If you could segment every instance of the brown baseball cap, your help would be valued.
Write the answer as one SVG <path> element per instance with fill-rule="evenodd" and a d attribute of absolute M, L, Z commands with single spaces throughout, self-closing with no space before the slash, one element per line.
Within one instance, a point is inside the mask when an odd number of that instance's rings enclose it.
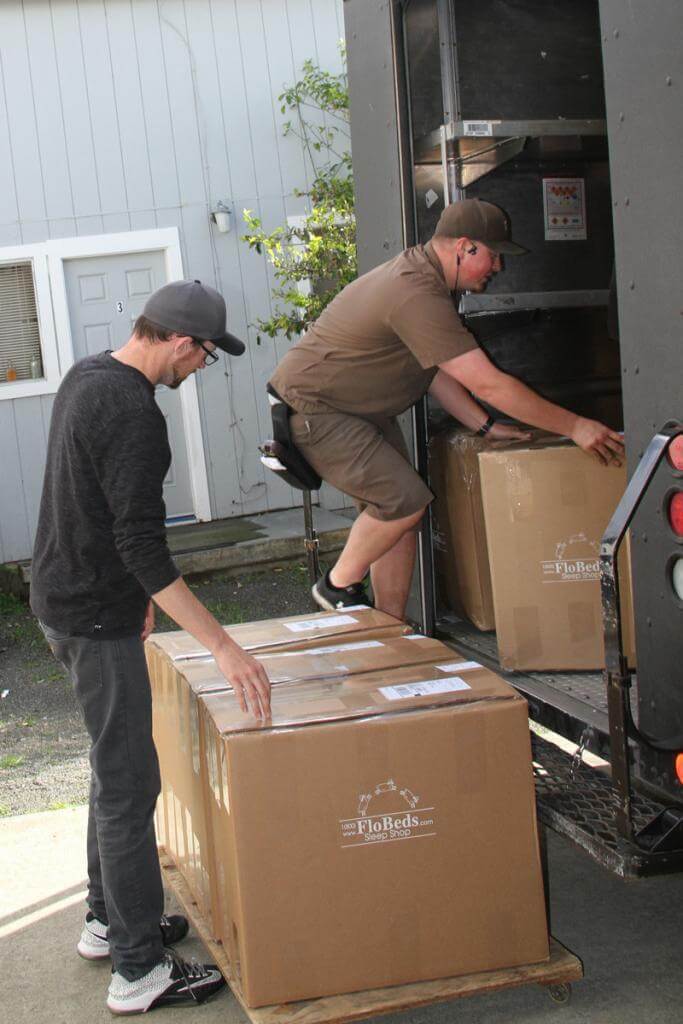
<path fill-rule="evenodd" d="M 178 280 L 163 286 L 151 295 L 144 306 L 143 315 L 159 326 L 173 332 L 197 338 L 203 341 L 212 341 L 216 347 L 232 355 L 239 356 L 245 351 L 244 343 L 226 330 L 226 305 L 222 296 L 214 289 L 204 285 L 199 280 Z"/>
<path fill-rule="evenodd" d="M 466 237 L 472 240 L 481 242 L 494 252 L 509 255 L 521 255 L 528 251 L 510 239 L 510 219 L 500 207 L 487 201 L 479 199 L 464 199 L 448 205 L 443 211 L 438 221 L 434 236 L 455 238 Z"/>

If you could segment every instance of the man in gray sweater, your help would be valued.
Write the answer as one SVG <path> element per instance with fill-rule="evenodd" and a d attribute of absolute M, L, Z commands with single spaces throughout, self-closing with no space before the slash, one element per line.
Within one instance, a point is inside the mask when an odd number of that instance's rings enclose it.
<path fill-rule="evenodd" d="M 32 565 L 31 605 L 56 656 L 69 670 L 92 742 L 90 757 L 92 772 L 88 834 L 89 911 L 77 949 L 88 960 L 111 956 L 114 967 L 106 1005 L 115 1013 L 140 1013 L 159 1005 L 201 1002 L 225 984 L 213 965 L 187 964 L 167 948 L 188 933 L 184 916 L 163 916 L 163 892 L 152 817 L 160 787 L 159 766 L 152 736 L 151 697 L 143 644 L 153 627 L 155 603 L 210 650 L 244 710 L 262 718 L 270 713 L 270 684 L 261 664 L 236 644 L 184 583 L 168 551 L 162 487 L 171 459 L 164 418 L 153 396 L 157 384 L 177 388 L 188 376 L 218 358 L 215 348 L 237 356 L 245 350 L 241 341 L 226 332 L 225 302 L 217 292 L 196 281 L 178 281 L 160 288 L 149 299 L 129 341 L 120 350 L 87 357 L 71 367 L 58 390 L 53 409 L 42 498 Z"/>

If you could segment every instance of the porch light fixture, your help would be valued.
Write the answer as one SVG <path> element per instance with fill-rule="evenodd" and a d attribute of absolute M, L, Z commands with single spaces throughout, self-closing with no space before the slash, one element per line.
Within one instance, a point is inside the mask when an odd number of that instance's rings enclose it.
<path fill-rule="evenodd" d="M 218 232 L 223 233 L 227 233 L 231 230 L 232 222 L 232 212 L 230 208 L 221 201 L 218 201 L 211 213 L 210 218 L 216 225 Z"/>

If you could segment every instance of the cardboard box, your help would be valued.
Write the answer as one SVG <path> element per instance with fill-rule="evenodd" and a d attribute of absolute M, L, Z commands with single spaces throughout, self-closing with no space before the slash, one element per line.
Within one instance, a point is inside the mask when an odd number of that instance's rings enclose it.
<path fill-rule="evenodd" d="M 405 623 L 384 612 L 365 606 L 358 606 L 339 612 L 320 612 L 283 618 L 228 625 L 223 628 L 243 649 L 252 653 L 269 649 L 284 649 L 291 650 L 307 646 L 311 641 L 322 642 L 327 638 L 345 637 L 349 634 L 365 634 L 374 636 L 397 635 L 407 631 Z M 187 632 L 178 630 L 166 633 L 153 634 L 154 643 L 172 659 L 189 658 L 203 658 L 210 656 L 210 652 Z"/>
<path fill-rule="evenodd" d="M 600 544 L 605 529 L 626 487 L 626 467 L 604 466 L 572 444 L 545 444 L 480 454 L 479 461 L 500 662 L 504 669 L 598 670 L 604 666 L 599 560 Z M 625 599 L 622 607 L 626 648 L 634 664 L 630 577 L 626 550 L 620 560 L 620 578 Z"/>
<path fill-rule="evenodd" d="M 538 430 L 532 431 L 532 442 L 496 441 L 486 437 L 478 437 L 459 425 L 434 437 L 430 446 L 430 476 L 436 495 L 434 505 L 434 544 L 436 576 L 443 600 L 450 610 L 469 620 L 482 631 L 491 631 L 496 626 L 479 466 L 479 456 L 488 451 L 501 452 L 542 445 L 567 444 L 565 440 Z"/>
<path fill-rule="evenodd" d="M 436 496 L 433 506 L 434 522 L 434 556 L 436 577 L 445 603 L 455 613 L 470 620 L 481 630 L 494 630 L 495 621 L 479 472 L 478 455 L 490 448 L 491 442 L 457 427 L 434 438 L 430 450 L 430 476 Z"/>
<path fill-rule="evenodd" d="M 539 856 L 526 702 L 499 677 L 447 649 L 447 660 L 355 676 L 283 684 L 273 689 L 273 719 L 265 725 L 240 712 L 233 693 L 204 694 L 198 701 L 203 721 L 220 909 L 220 935 L 251 1007 L 544 961 L 548 956 L 546 917 Z"/>
<path fill-rule="evenodd" d="M 167 651 L 169 634 L 154 634 L 146 644 L 153 692 L 153 732 L 161 767 L 162 789 L 156 816 L 157 839 L 179 868 L 213 934 L 217 936 L 216 899 L 210 820 L 206 810 L 206 783 L 201 726 L 197 710 L 197 699 L 204 694 L 231 690 L 212 658 L 170 658 Z M 448 649 L 439 641 L 416 634 L 373 638 L 365 630 L 360 637 L 328 638 L 328 643 L 315 647 L 309 638 L 307 649 L 269 651 L 257 655 L 273 684 L 311 679 L 329 678 L 420 663 L 447 654 Z"/>

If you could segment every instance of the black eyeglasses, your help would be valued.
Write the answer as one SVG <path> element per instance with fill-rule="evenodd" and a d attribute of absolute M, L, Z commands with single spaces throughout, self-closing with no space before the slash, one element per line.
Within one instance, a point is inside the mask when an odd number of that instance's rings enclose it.
<path fill-rule="evenodd" d="M 218 361 L 219 357 L 216 351 L 214 351 L 207 349 L 202 341 L 196 338 L 192 338 L 193 342 L 202 349 L 205 354 L 205 365 L 211 365 Z"/>

